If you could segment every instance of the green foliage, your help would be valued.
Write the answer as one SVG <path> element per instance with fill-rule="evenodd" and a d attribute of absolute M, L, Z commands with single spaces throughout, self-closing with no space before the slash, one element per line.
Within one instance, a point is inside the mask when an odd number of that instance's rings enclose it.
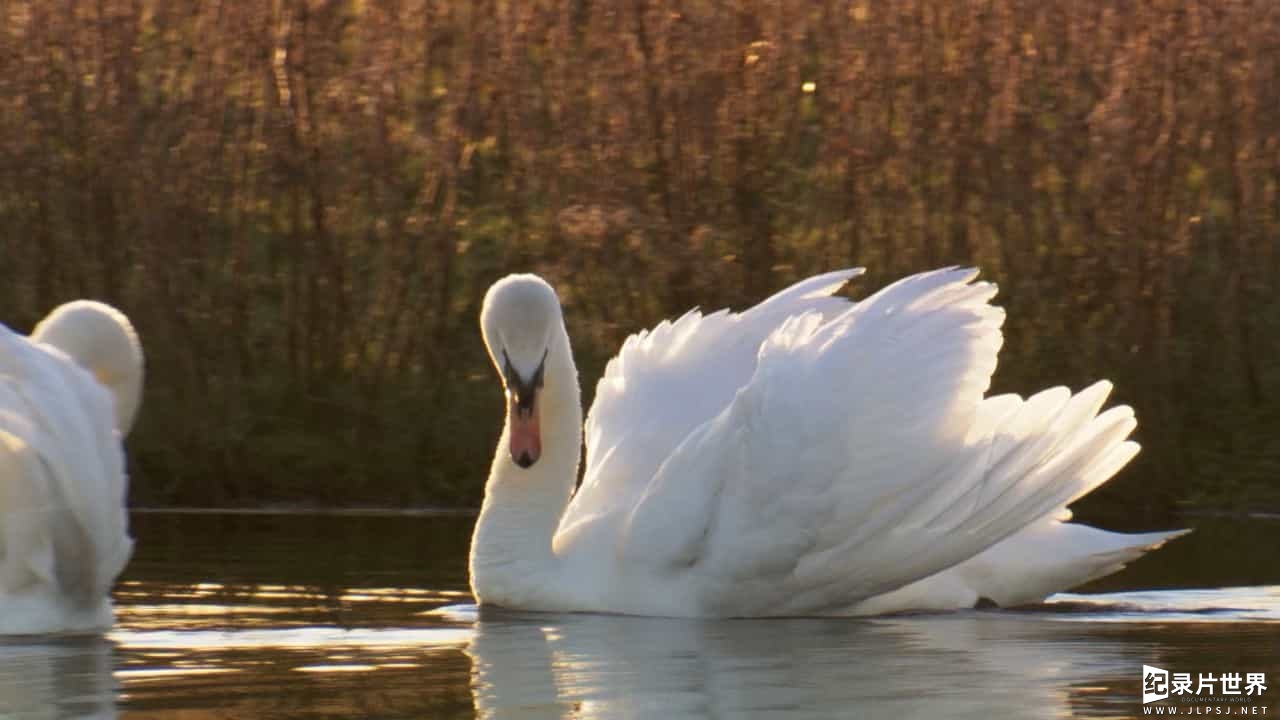
<path fill-rule="evenodd" d="M 1269 0 L 1111 3 L 1047 0 L 680 4 L 477 0 L 332 1 L 48 4 L 31 0 L 8 4 L 0 64 L 0 295 L 6 323 L 26 328 L 59 301 L 86 295 L 119 304 L 137 323 L 148 351 L 148 395 L 131 447 L 136 504 L 468 504 L 476 501 L 500 424 L 501 401 L 474 323 L 485 287 L 506 272 L 534 269 L 559 285 L 582 366 L 587 400 L 604 363 L 628 333 L 691 307 L 746 306 L 798 277 L 848 264 L 869 266 L 859 294 L 905 274 L 951 263 L 976 264 L 1000 284 L 1010 320 L 996 390 L 1024 391 L 1109 377 L 1138 412 L 1146 452 L 1102 495 L 1109 502 L 1152 508 L 1177 501 L 1278 503 L 1280 355 L 1280 251 L 1280 52 L 1280 14 Z"/>

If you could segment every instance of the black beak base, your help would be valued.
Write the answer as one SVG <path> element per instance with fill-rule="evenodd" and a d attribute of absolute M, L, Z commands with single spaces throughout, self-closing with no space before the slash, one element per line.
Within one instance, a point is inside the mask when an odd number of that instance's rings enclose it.
<path fill-rule="evenodd" d="M 538 390 L 543 386 L 546 355 L 546 350 L 531 378 L 525 379 L 516 371 L 505 349 L 503 353 L 504 366 L 503 373 L 513 405 L 517 412 L 527 416 L 533 412 L 534 404 Z"/>

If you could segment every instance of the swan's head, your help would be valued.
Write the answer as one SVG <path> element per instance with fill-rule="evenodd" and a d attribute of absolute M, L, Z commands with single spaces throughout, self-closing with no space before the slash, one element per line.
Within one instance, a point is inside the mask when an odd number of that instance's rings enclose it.
<path fill-rule="evenodd" d="M 141 399 L 144 360 L 138 336 L 126 316 L 111 306 L 95 301 L 79 300 L 58 306 L 37 325 L 31 336 L 31 340 L 52 346 L 60 350 L 93 375 L 113 395 L 117 430 L 124 436 L 131 429 Z"/>
<path fill-rule="evenodd" d="M 540 422 L 541 396 L 545 380 L 547 363 L 553 344 L 563 332 L 563 318 L 558 298 L 552 287 L 538 276 L 529 274 L 509 275 L 495 283 L 486 294 L 481 313 L 482 333 L 491 358 L 502 379 L 508 403 L 508 441 L 511 458 L 519 467 L 528 468 L 538 461 L 542 450 Z"/>

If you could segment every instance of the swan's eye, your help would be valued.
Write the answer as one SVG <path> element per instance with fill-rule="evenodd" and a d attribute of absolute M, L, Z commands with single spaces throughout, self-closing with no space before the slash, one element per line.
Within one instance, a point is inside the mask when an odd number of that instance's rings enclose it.
<path fill-rule="evenodd" d="M 537 391 L 543 386 L 547 353 L 544 349 L 543 357 L 530 379 L 525 379 L 516 371 L 505 349 L 503 349 L 503 373 L 507 388 L 510 404 L 519 412 L 528 414 L 532 412 Z"/>
<path fill-rule="evenodd" d="M 544 350 L 544 354 L 535 371 L 530 384 L 536 389 L 542 388 L 544 383 L 545 365 L 547 354 L 547 350 Z"/>
<path fill-rule="evenodd" d="M 503 365 L 502 372 L 504 379 L 509 388 L 514 386 L 519 377 L 511 362 L 507 352 L 504 348 L 502 351 L 503 359 Z"/>

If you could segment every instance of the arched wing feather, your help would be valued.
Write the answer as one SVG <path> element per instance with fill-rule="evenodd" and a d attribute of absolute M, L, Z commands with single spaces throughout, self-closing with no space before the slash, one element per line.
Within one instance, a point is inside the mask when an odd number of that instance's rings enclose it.
<path fill-rule="evenodd" d="M 951 269 L 907 277 L 832 318 L 811 313 L 788 320 L 764 341 L 753 376 L 719 415 L 696 430 L 662 465 L 632 511 L 619 546 L 623 561 L 697 574 L 705 614 L 757 615 L 829 612 L 897 588 L 969 558 L 1038 519 L 1054 513 L 1113 474 L 1137 449 L 1123 440 L 1133 428 L 1132 412 L 1120 407 L 1096 416 L 1108 389 L 1104 383 L 1076 396 L 1058 388 L 1025 401 L 1010 396 L 983 401 L 1001 343 L 1002 310 L 988 304 L 997 288 L 974 280 L 976 271 Z"/>
<path fill-rule="evenodd" d="M 586 422 L 586 466 L 584 478 L 561 527 L 622 508 L 630 508 L 663 462 L 690 433 L 723 410 L 755 371 L 761 343 L 789 317 L 805 313 L 832 315 L 851 306 L 847 300 L 830 296 L 863 271 L 859 268 L 836 271 L 801 281 L 741 314 L 724 310 L 707 315 L 692 311 L 673 322 L 668 321 L 628 337 L 598 383 L 595 398 Z"/>

